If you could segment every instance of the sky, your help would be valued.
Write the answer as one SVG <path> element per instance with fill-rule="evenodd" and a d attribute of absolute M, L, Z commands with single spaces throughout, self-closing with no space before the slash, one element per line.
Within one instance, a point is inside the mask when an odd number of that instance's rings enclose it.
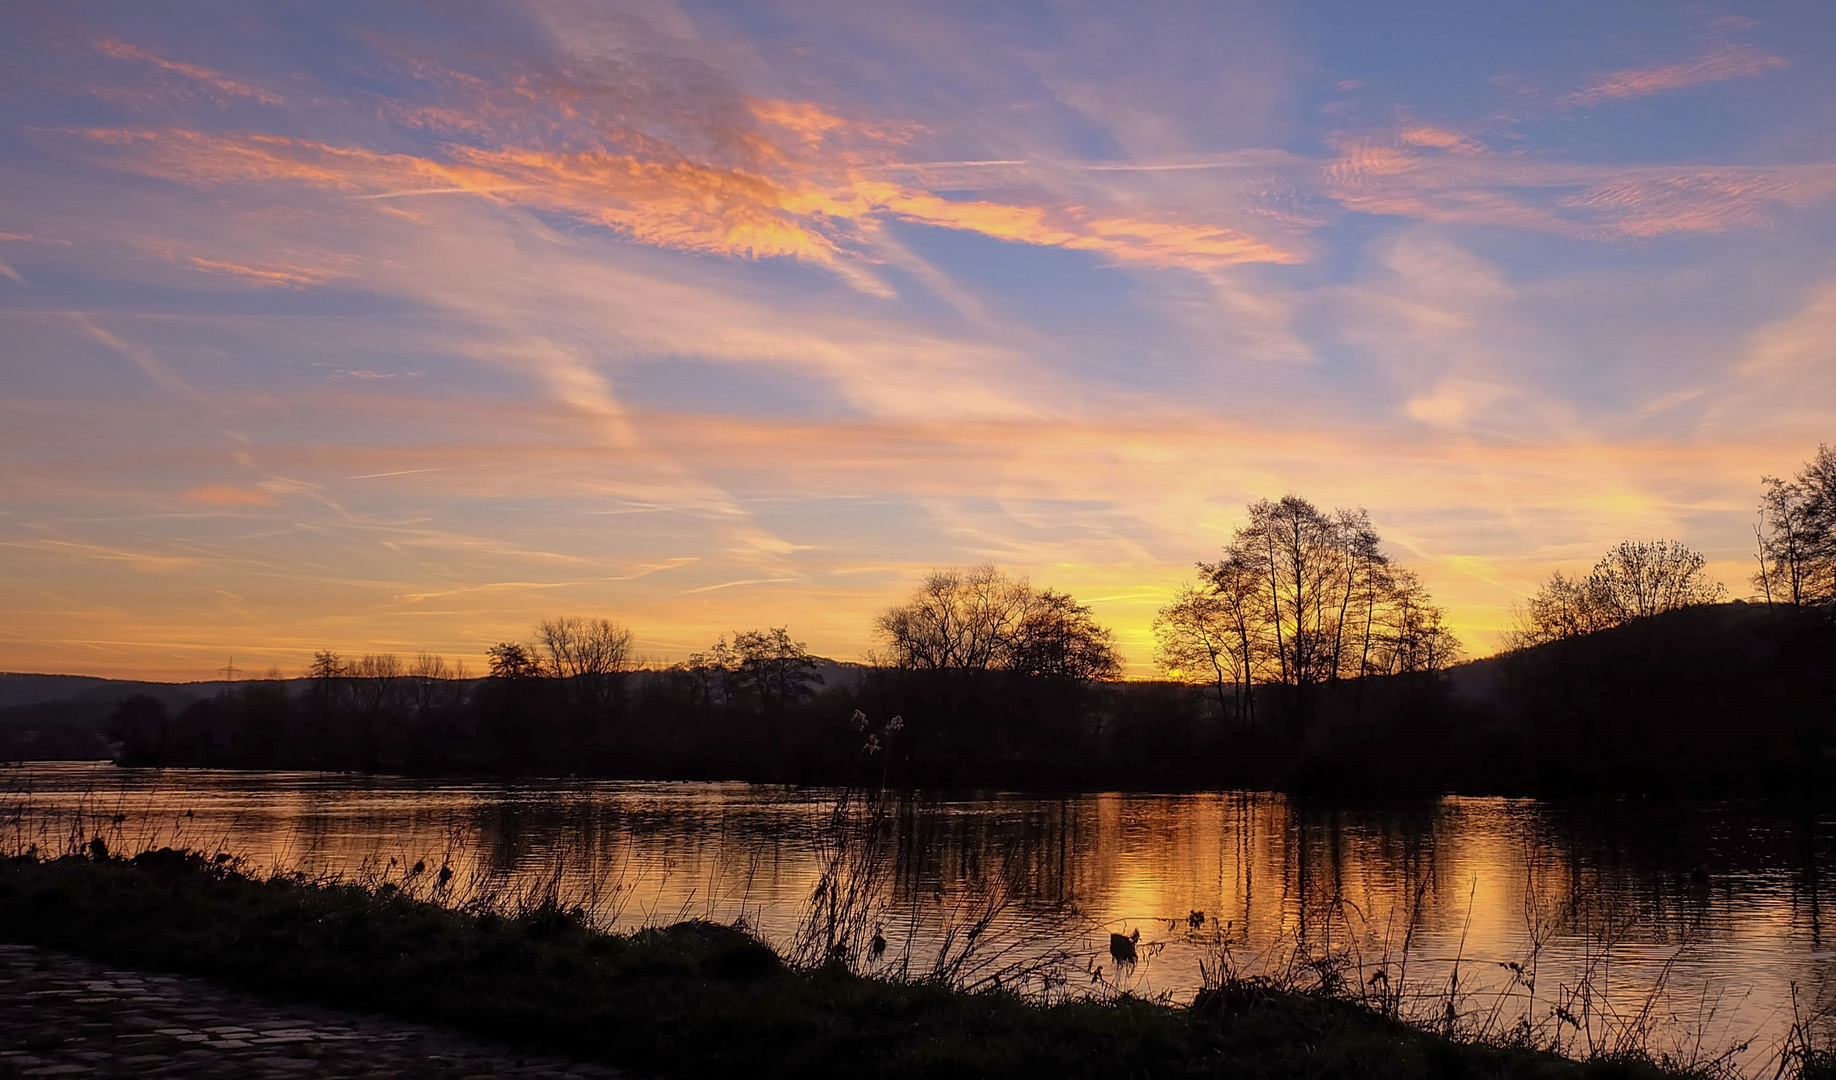
<path fill-rule="evenodd" d="M 468 658 L 555 615 L 607 616 L 630 627 L 645 660 L 670 663 L 734 630 L 783 625 L 821 655 L 857 660 L 873 647 L 871 620 L 933 568 L 989 562 L 1092 604 L 1138 677 L 1152 674 L 1152 614 L 1243 522 L 1248 501 L 1297 491 L 1323 506 L 1366 507 L 1395 560 L 1419 573 L 1474 656 L 1497 650 L 1513 606 L 1556 570 L 1584 570 L 1619 539 L 1676 538 L 1704 552 L 1733 595 L 1746 596 L 1761 475 L 1790 473 L 1836 433 L 1836 14 L 1828 3 L 873 3 L 24 3 L 0 7 L 0 669 L 193 680 L 227 665 L 295 674 L 318 648 Z"/>

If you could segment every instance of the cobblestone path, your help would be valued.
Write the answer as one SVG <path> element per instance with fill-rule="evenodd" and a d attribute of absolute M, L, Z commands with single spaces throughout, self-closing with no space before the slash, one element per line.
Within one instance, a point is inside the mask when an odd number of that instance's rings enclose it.
<path fill-rule="evenodd" d="M 18 946 L 0 945 L 0 1078 L 96 1076 L 300 1078 L 311 1077 L 493 1077 L 613 1079 L 621 1074 L 606 1068 L 533 1057 L 434 1028 L 306 1006 L 273 1004 L 192 978 L 124 972 L 80 958 Z"/>

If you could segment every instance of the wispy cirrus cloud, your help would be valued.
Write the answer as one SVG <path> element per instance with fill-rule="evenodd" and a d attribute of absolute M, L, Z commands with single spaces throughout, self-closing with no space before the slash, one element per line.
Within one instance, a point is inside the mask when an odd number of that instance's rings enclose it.
<path fill-rule="evenodd" d="M 470 58 L 476 71 L 422 57 L 395 59 L 418 92 L 376 102 L 377 112 L 410 138 L 341 143 L 265 130 L 226 132 L 184 127 L 88 129 L 81 134 L 109 151 L 105 159 L 117 167 L 194 184 L 297 182 L 378 200 L 460 193 L 608 228 L 637 242 L 678 250 L 752 258 L 788 258 L 837 268 L 872 291 L 873 234 L 888 221 L 974 232 L 1007 242 L 1085 251 L 1121 265 L 1213 267 L 1249 262 L 1295 262 L 1298 254 L 1237 224 L 1067 199 L 1020 175 L 995 192 L 964 198 L 925 185 L 920 175 L 891 180 L 886 172 L 925 131 L 922 124 L 847 116 L 811 102 L 750 97 L 699 62 L 626 50 L 611 56 Z M 241 83 L 182 65 L 185 77 L 228 94 Z M 157 61 L 148 51 L 111 40 L 110 55 Z"/>
<path fill-rule="evenodd" d="M 0 242 L 45 244 L 66 247 L 74 246 L 71 240 L 38 236 L 27 233 L 0 232 Z"/>
<path fill-rule="evenodd" d="M 260 286 L 296 288 L 321 285 L 334 276 L 330 271 L 300 268 L 255 267 L 229 262 L 190 256 L 187 261 L 196 268 L 209 273 L 227 275 L 245 280 Z"/>
<path fill-rule="evenodd" d="M 103 327 L 91 316 L 82 312 L 69 312 L 69 318 L 85 335 L 129 360 L 153 382 L 173 396 L 201 403 L 206 400 L 151 349 L 140 343 L 127 340 Z"/>
<path fill-rule="evenodd" d="M 138 61 L 160 75 L 175 77 L 178 81 L 177 93 L 181 96 L 197 96 L 221 105 L 233 103 L 251 103 L 267 106 L 285 106 L 286 99 L 273 91 L 239 80 L 207 67 L 167 59 L 148 49 L 112 37 L 95 43 L 95 50 L 117 60 Z M 120 96 L 118 92 L 97 87 L 93 92 Z M 151 97 L 143 90 L 139 96 Z"/>
<path fill-rule="evenodd" d="M 1789 61 L 1749 45 L 1729 43 L 1720 45 L 1704 55 L 1691 61 L 1646 68 L 1631 68 L 1596 75 L 1578 88 L 1557 98 L 1556 105 L 1566 108 L 1582 108 L 1613 100 L 1627 100 L 1652 96 L 1703 84 L 1756 76 L 1790 67 Z"/>
<path fill-rule="evenodd" d="M 1627 165 L 1582 163 L 1524 149 L 1494 150 L 1474 137 L 1428 126 L 1411 125 L 1385 132 L 1335 136 L 1338 157 L 1321 169 L 1322 191 L 1346 209 L 1439 223 L 1517 227 L 1587 239 L 1609 240 L 1772 225 L 1782 210 L 1804 208 L 1836 198 L 1836 163 L 1793 165 Z"/>
<path fill-rule="evenodd" d="M 1092 252 L 1118 262 L 1154 266 L 1221 266 L 1249 262 L 1297 262 L 1299 255 L 1229 226 L 1134 216 L 1083 206 L 950 199 L 925 190 L 854 176 L 792 175 L 777 177 L 684 159 L 653 160 L 605 149 L 558 151 L 449 145 L 439 156 L 383 152 L 261 133 L 222 133 L 168 129 L 85 129 L 82 136 L 113 151 L 106 159 L 116 167 L 188 183 L 297 182 L 377 199 L 458 193 L 554 213 L 613 230 L 638 242 L 679 250 L 755 258 L 785 257 L 825 264 L 867 253 L 859 231 L 892 220 L 978 233 L 1003 241 Z"/>

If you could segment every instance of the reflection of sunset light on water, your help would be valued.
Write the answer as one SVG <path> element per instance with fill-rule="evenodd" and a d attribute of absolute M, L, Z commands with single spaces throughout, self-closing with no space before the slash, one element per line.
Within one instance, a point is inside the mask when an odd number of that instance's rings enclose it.
<path fill-rule="evenodd" d="M 1246 974 L 1279 960 L 1300 941 L 1357 959 L 1364 980 L 1389 956 L 1386 978 L 1399 978 L 1402 941 L 1410 939 L 1408 981 L 1417 991 L 1444 994 L 1456 956 L 1468 1002 L 1511 1023 L 1530 1003 L 1524 986 L 1500 1002 L 1513 977 L 1503 964 L 1530 960 L 1534 927 L 1550 930 L 1536 964 L 1535 1007 L 1542 1014 L 1590 970 L 1594 1006 L 1634 1015 L 1650 1002 L 1662 1028 L 1655 1048 L 1697 1040 L 1716 1048 L 1751 1038 L 1762 1056 L 1791 1019 L 1790 986 L 1819 1001 L 1832 954 L 1823 939 L 1819 875 L 1830 857 L 1814 827 L 1738 811 L 1642 812 L 1633 804 L 1578 809 L 1502 799 L 1456 799 L 1381 810 L 1317 810 L 1270 794 L 1110 795 L 1055 798 L 1016 796 L 919 802 L 898 823 L 914 840 L 893 880 L 885 922 L 894 937 L 913 912 L 937 912 L 958 901 L 973 874 L 1006 867 L 1014 900 L 993 928 L 1004 943 L 1018 942 L 1068 904 L 1088 919 L 1084 955 L 1133 992 L 1185 999 L 1199 986 L 1199 965 L 1224 946 Z M 29 809 L 15 835 L 61 844 L 78 807 L 112 821 L 122 847 L 166 842 L 239 854 L 251 868 L 352 875 L 374 867 L 451 866 L 457 882 L 527 885 L 562 866 L 563 894 L 591 898 L 603 920 L 622 927 L 694 917 L 747 921 L 772 943 L 787 946 L 820 873 L 818 846 L 834 793 L 730 784 L 582 783 L 455 785 L 310 774 L 125 771 L 91 765 L 33 765 L 12 770 L 9 784 Z M 1115 970 L 1106 953 L 1107 932 L 1139 930 L 1144 948 L 1139 965 Z M 1204 930 L 1188 927 L 1191 912 L 1205 913 Z"/>

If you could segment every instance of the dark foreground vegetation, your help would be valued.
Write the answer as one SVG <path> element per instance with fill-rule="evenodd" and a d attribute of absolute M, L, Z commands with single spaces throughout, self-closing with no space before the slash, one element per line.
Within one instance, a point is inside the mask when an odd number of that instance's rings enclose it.
<path fill-rule="evenodd" d="M 600 1060 L 654 1076 L 1034 1077 L 1658 1077 L 1677 1074 L 1631 1056 L 1575 1062 L 1527 1047 L 1452 1041 L 1343 1001 L 1288 992 L 1254 980 L 1220 981 L 1188 1009 L 1123 997 L 1041 1004 L 998 990 L 967 994 L 931 981 L 886 981 L 853 975 L 841 963 L 796 968 L 741 930 L 694 921 L 617 937 L 592 930 L 583 915 L 551 902 L 508 912 L 459 912 L 397 890 L 247 876 L 230 861 L 162 849 L 121 860 L 97 845 L 87 854 L 45 860 L 29 854 L 0 862 L 0 934 L 13 941 L 75 952 L 124 966 L 192 973 L 267 995 L 451 1025 L 475 1034 Z"/>

